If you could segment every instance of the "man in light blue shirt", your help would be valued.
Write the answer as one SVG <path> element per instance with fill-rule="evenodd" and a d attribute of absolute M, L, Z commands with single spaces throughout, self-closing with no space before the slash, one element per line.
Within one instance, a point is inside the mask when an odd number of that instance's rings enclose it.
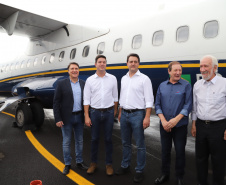
<path fill-rule="evenodd" d="M 162 168 L 161 166 L 162 175 L 155 180 L 155 184 L 161 184 L 165 182 L 169 179 L 170 173 L 171 150 L 172 146 L 172 142 L 173 140 L 176 152 L 176 164 L 175 164 L 177 183 L 178 185 L 182 185 L 183 181 L 185 162 L 185 147 L 187 138 L 187 134 L 188 116 L 192 108 L 192 89 L 190 83 L 185 80 L 181 79 L 182 71 L 182 67 L 179 62 L 174 61 L 170 63 L 168 67 L 169 79 L 161 83 L 157 91 L 155 107 L 156 113 L 160 119 L 160 130 L 162 150 Z"/>
<path fill-rule="evenodd" d="M 86 170 L 89 168 L 83 161 L 83 155 L 82 157 L 83 149 L 83 134 L 84 122 L 83 99 L 83 91 L 85 83 L 83 80 L 79 79 L 79 64 L 73 62 L 68 65 L 68 70 L 69 78 L 64 79 L 57 81 L 57 87 L 55 91 L 53 105 L 54 115 L 56 123 L 56 126 L 61 128 L 62 132 L 63 140 L 63 151 L 65 167 L 62 174 L 66 175 L 70 172 L 72 158 L 71 155 L 71 146 L 72 131 L 74 132 L 75 138 L 75 146 L 76 162 L 76 166 L 81 169 Z"/>

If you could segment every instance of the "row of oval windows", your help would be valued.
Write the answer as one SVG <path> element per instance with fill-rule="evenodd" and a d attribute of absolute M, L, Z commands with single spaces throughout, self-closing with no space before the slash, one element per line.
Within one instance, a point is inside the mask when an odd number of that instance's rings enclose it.
<path fill-rule="evenodd" d="M 203 31 L 203 34 L 205 38 L 213 38 L 217 36 L 218 34 L 219 26 L 217 21 L 213 20 L 205 23 Z M 176 34 L 176 41 L 179 42 L 185 42 L 188 40 L 189 36 L 189 27 L 187 26 L 182 26 L 177 29 Z M 21 68 L 30 67 L 31 63 L 31 59 L 27 61 L 17 62 L 16 64 L 6 65 L 1 68 L 1 72 L 6 71 L 17 69 Z M 154 46 L 159 46 L 163 44 L 164 34 L 163 30 L 158 30 L 160 31 L 156 31 L 153 35 L 152 44 Z M 140 33 L 139 35 L 135 35 L 132 40 L 132 48 L 134 49 L 138 49 L 141 47 L 142 41 L 142 36 Z M 115 52 L 120 52 L 122 48 L 123 40 L 124 39 L 120 38 L 115 40 L 113 48 L 114 53 Z M 103 54 L 103 53 L 105 49 L 105 42 L 102 42 L 98 44 L 97 50 L 97 54 Z M 90 47 L 88 45 L 84 47 L 82 55 L 83 57 L 87 57 L 89 53 Z M 70 59 L 72 60 L 75 58 L 76 54 L 76 48 L 74 48 L 73 50 L 72 48 L 70 55 Z M 64 58 L 65 52 L 66 51 L 62 51 L 59 56 L 59 62 L 62 62 Z M 55 53 L 52 53 L 50 57 L 49 63 L 53 63 L 55 58 Z M 41 63 L 43 65 L 46 61 L 46 56 L 43 56 Z M 37 66 L 38 62 L 38 58 L 35 58 L 34 62 L 34 66 Z"/>

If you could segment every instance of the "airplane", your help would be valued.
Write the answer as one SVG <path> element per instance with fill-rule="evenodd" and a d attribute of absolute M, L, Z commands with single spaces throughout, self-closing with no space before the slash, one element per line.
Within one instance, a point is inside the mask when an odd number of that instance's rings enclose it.
<path fill-rule="evenodd" d="M 117 77 L 119 89 L 121 77 L 127 73 L 126 58 L 129 53 L 137 53 L 141 59 L 139 70 L 143 73 L 149 76 L 152 82 L 154 95 L 160 83 L 168 78 L 167 66 L 170 61 L 179 61 L 183 67 L 183 73 L 182 78 L 188 80 L 192 85 L 201 78 L 199 67 L 199 61 L 201 57 L 207 54 L 213 55 L 219 59 L 218 75 L 226 77 L 226 13 L 225 9 L 226 5 L 226 0 L 206 0 L 196 4 L 170 11 L 163 11 L 137 21 L 133 21 L 107 29 L 68 24 L 34 14 L 12 7 L 0 3 L 0 32 L 5 32 L 9 35 L 15 34 L 30 37 L 29 45 L 25 55 L 15 60 L 0 66 L 0 93 L 12 93 L 13 96 L 1 102 L 0 112 L 10 105 L 16 105 L 15 119 L 17 126 L 21 128 L 34 122 L 37 127 L 42 127 L 44 119 L 44 108 L 52 108 L 54 93 L 58 80 L 68 77 L 67 66 L 70 62 L 78 62 L 80 66 L 80 78 L 85 80 L 91 75 L 95 73 L 94 59 L 99 54 L 104 54 L 107 58 L 107 71 Z"/>

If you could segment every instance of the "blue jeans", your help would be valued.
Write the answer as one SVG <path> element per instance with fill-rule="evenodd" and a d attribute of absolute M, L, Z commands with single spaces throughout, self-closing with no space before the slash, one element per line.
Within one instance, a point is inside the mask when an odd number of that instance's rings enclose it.
<path fill-rule="evenodd" d="M 138 172 L 143 172 L 145 166 L 146 160 L 146 150 L 144 132 L 143 126 L 143 122 L 145 115 L 145 111 L 143 110 L 137 111 L 132 113 L 128 113 L 122 110 L 121 115 L 120 125 L 121 129 L 121 133 L 123 149 L 123 158 L 121 163 L 121 167 L 124 168 L 128 168 L 126 167 L 130 166 L 131 160 L 131 156 L 132 150 L 131 146 L 132 134 L 133 134 L 136 144 L 137 148 L 137 165 L 135 169 L 137 173 Z"/>
<path fill-rule="evenodd" d="M 162 168 L 162 174 L 169 175 L 170 173 L 171 156 L 172 140 L 174 143 L 176 154 L 176 162 L 175 166 L 176 176 L 177 178 L 182 179 L 184 175 L 185 161 L 185 148 L 187 140 L 187 125 L 182 126 L 178 127 L 174 127 L 171 131 L 172 132 L 166 132 L 163 127 L 161 123 L 160 126 L 161 143 L 162 149 L 162 165 L 161 170 Z"/>
<path fill-rule="evenodd" d="M 70 121 L 70 123 L 68 124 L 63 125 L 62 129 L 63 143 L 63 153 L 65 165 L 71 165 L 71 159 L 72 161 L 71 152 L 71 144 L 72 130 L 74 133 L 75 145 L 76 163 L 79 163 L 83 162 L 82 151 L 83 153 L 83 131 L 84 125 L 82 121 L 82 113 L 77 114 L 79 115 L 72 115 Z"/>
<path fill-rule="evenodd" d="M 105 144 L 106 156 L 106 165 L 111 164 L 112 164 L 112 154 L 113 150 L 112 139 L 112 135 L 114 120 L 114 110 L 113 108 L 109 110 L 105 111 L 96 110 L 91 108 L 90 111 L 90 117 L 92 124 L 91 131 L 91 135 L 92 139 L 91 140 L 91 161 L 95 163 L 97 163 L 98 149 L 99 144 L 100 130 L 103 129 L 104 131 Z"/>

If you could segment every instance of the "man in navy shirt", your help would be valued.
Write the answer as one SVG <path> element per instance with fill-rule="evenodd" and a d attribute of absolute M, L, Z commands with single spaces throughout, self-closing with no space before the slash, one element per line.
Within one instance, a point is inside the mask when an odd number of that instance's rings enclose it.
<path fill-rule="evenodd" d="M 160 119 L 160 129 L 162 152 L 162 164 L 161 168 L 162 174 L 160 177 L 155 180 L 155 184 L 161 184 L 169 180 L 170 172 L 172 140 L 174 143 L 176 154 L 176 164 L 175 164 L 177 183 L 178 185 L 182 185 L 183 181 L 185 162 L 185 147 L 187 139 L 187 133 L 188 117 L 190 112 L 192 108 L 192 89 L 190 83 L 185 80 L 181 79 L 182 71 L 182 67 L 179 62 L 174 61 L 170 63 L 168 67 L 169 79 L 161 83 L 158 89 L 156 97 L 155 110 Z"/>

